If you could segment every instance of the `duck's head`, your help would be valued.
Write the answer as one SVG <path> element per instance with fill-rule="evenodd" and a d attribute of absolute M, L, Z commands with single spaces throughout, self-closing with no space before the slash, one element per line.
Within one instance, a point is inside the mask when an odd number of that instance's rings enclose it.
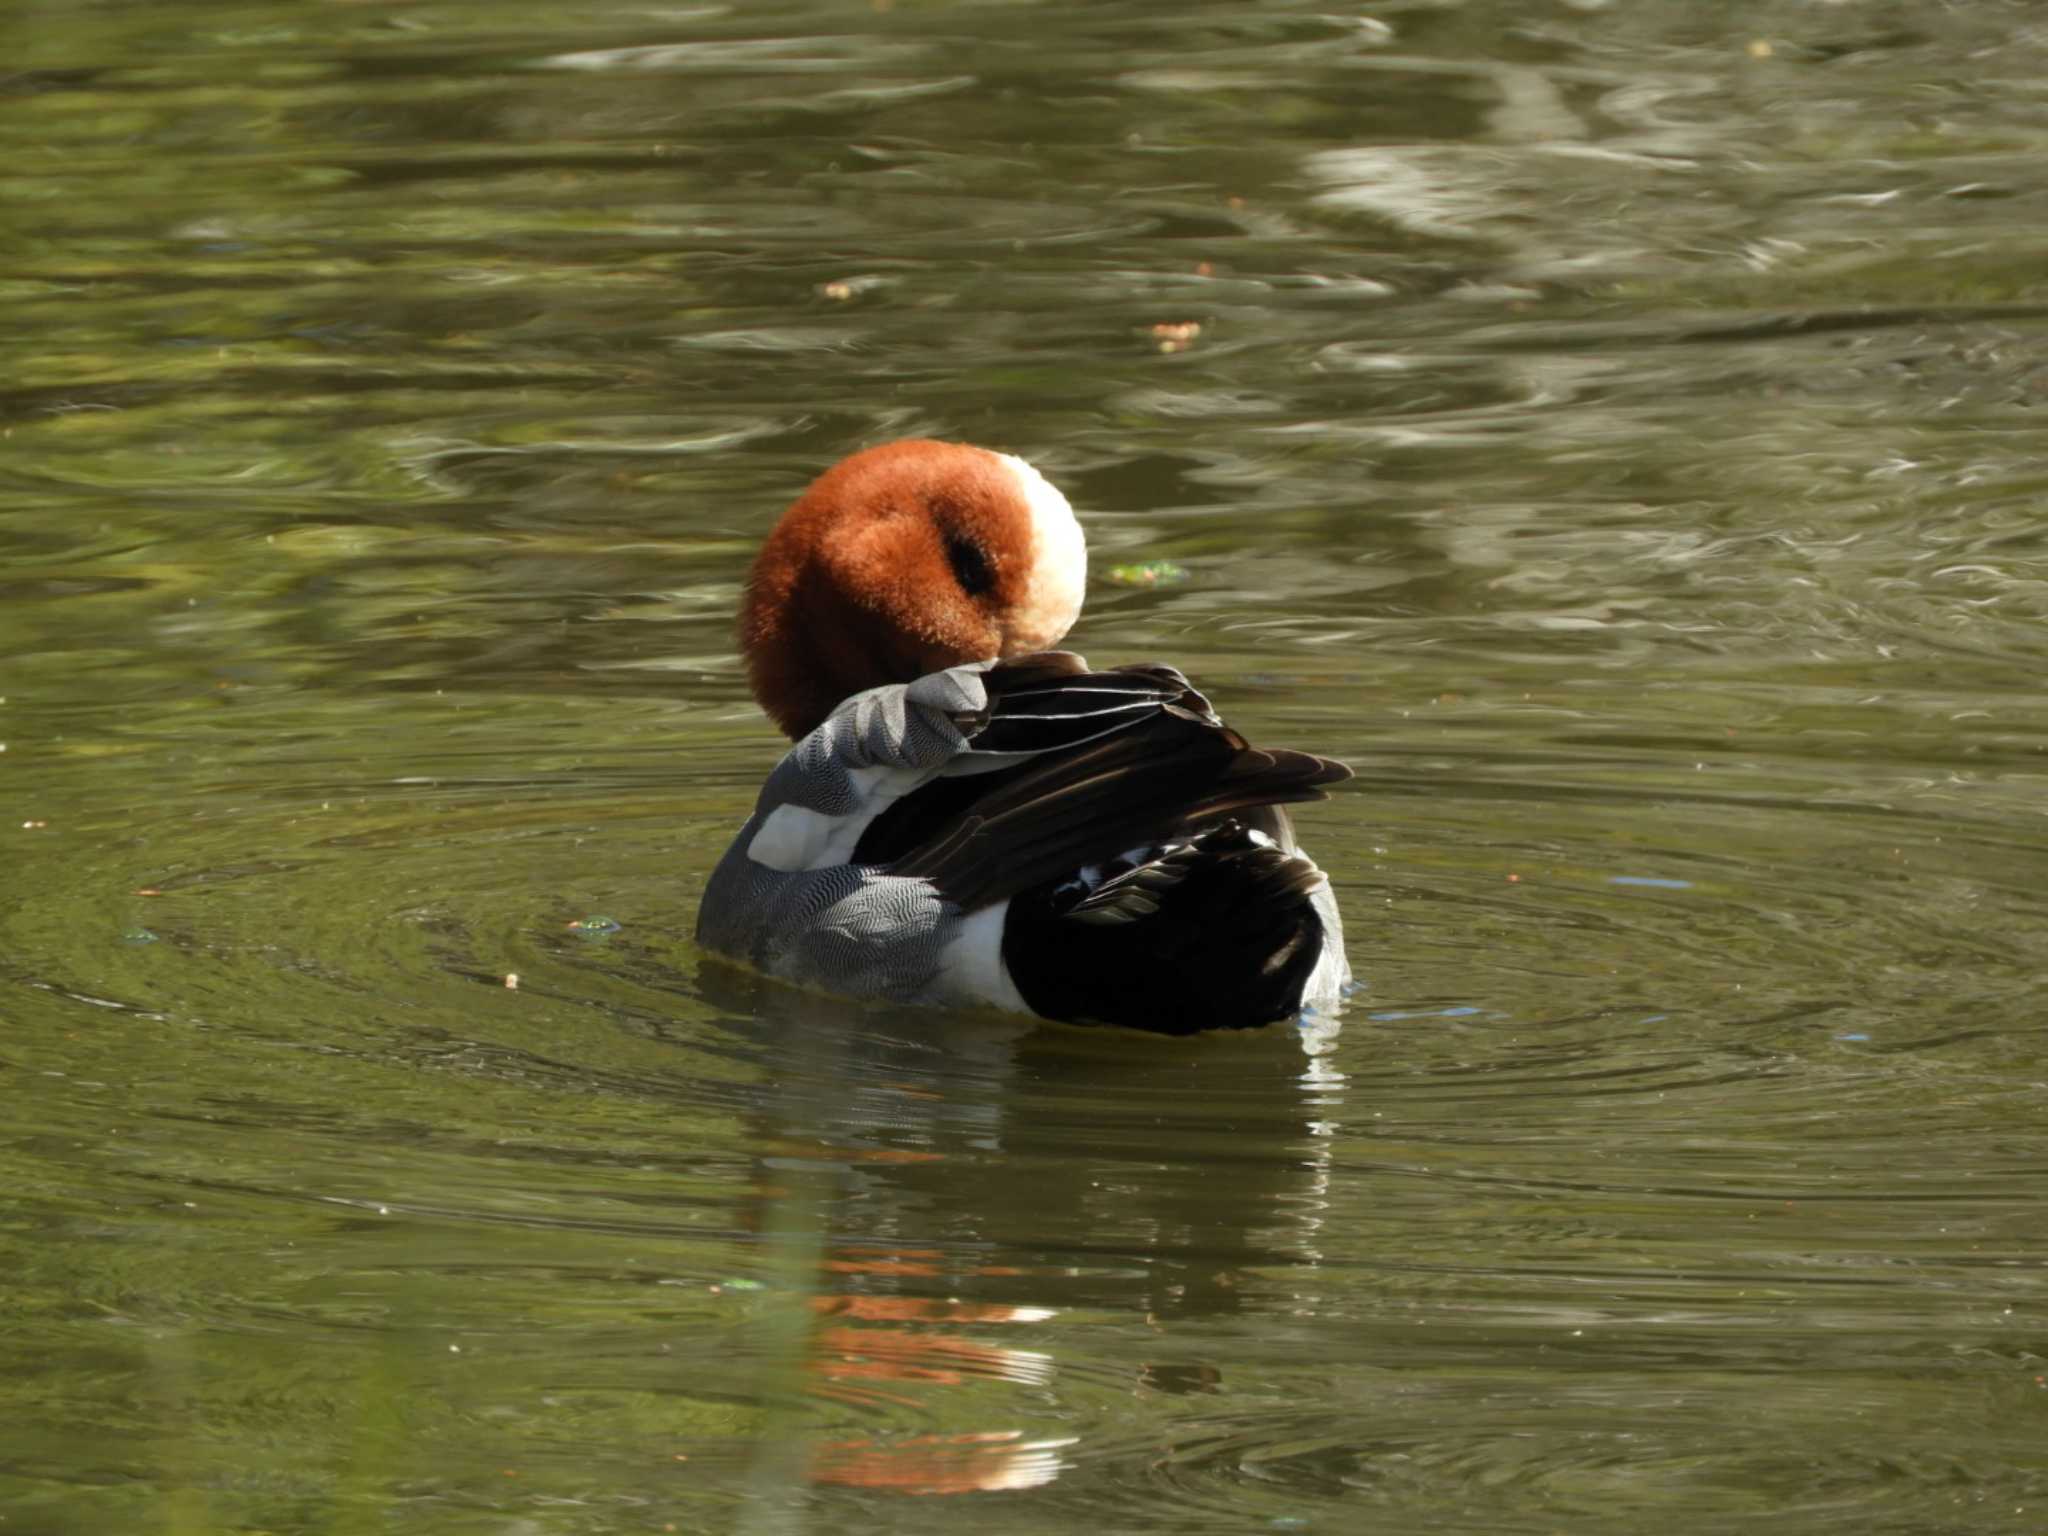
<path fill-rule="evenodd" d="M 884 444 L 844 458 L 815 481 L 782 516 L 755 561 L 742 609 L 740 635 L 755 698 L 792 740 L 806 734 L 849 695 L 881 684 L 906 682 L 951 665 L 1041 650 L 1059 641 L 1079 614 L 1085 588 L 1086 554 L 1083 536 L 1065 497 L 1022 459 L 963 444 L 914 439 Z"/>

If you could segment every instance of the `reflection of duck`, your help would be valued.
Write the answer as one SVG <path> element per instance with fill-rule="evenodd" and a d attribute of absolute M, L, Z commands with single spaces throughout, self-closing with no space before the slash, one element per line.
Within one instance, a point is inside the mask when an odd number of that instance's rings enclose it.
<path fill-rule="evenodd" d="M 1239 1386 L 1217 1341 L 1298 1328 L 1321 1304 L 1335 1149 L 1328 1118 L 1343 1115 L 1349 1087 L 1332 1062 L 1269 1032 L 1218 1032 L 1169 1050 L 1133 1031 L 1041 1028 L 1024 1019 L 865 1008 L 713 964 L 699 972 L 702 999 L 722 1017 L 717 1055 L 732 1062 L 744 1144 L 763 1151 L 739 1225 L 760 1233 L 754 1293 L 733 1299 L 752 1318 L 750 1381 L 803 1387 L 759 1452 L 774 1477 L 930 1494 L 1038 1486 L 1127 1449 L 1166 1409 L 1131 1404 L 1132 1394 L 1200 1394 Z"/>
<path fill-rule="evenodd" d="M 1306 753 L 1251 748 L 1172 667 L 1149 664 L 1094 673 L 1075 655 L 1049 650 L 1079 614 L 1087 570 L 1083 537 L 1065 498 L 1022 460 L 964 445 L 910 439 L 861 452 L 832 467 L 784 514 L 755 562 L 741 633 L 756 698 L 797 744 L 770 775 L 753 814 L 713 874 L 698 920 L 698 941 L 774 976 L 844 995 L 941 1006 L 971 1006 L 1171 1032 L 1261 1024 L 1336 1001 L 1349 976 L 1329 882 L 1296 848 L 1282 805 L 1315 799 L 1350 770 Z"/>

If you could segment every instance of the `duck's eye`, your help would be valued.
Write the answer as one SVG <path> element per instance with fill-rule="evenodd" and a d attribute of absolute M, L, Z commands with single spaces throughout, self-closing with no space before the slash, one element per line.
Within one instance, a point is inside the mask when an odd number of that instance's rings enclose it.
<path fill-rule="evenodd" d="M 995 577 L 989 557 L 982 547 L 964 534 L 950 532 L 945 535 L 946 554 L 953 573 L 962 590 L 971 598 L 982 596 L 993 588 Z"/>

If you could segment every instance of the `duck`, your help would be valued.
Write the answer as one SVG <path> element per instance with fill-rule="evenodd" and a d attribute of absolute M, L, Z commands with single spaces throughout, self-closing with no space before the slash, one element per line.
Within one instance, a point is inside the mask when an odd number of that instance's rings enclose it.
<path fill-rule="evenodd" d="M 1098 670 L 1058 645 L 1081 614 L 1087 579 L 1087 543 L 1068 499 L 1025 459 L 974 445 L 917 438 L 871 446 L 831 465 L 784 512 L 760 548 L 744 590 L 737 632 L 753 697 L 793 744 L 767 776 L 752 813 L 712 872 L 700 905 L 695 938 L 703 950 L 783 982 L 864 1002 L 1012 1014 L 1181 1035 L 1331 1014 L 1351 983 L 1331 881 L 1298 847 L 1285 807 L 1322 799 L 1351 769 L 1310 752 L 1250 746 L 1176 667 L 1152 662 Z"/>

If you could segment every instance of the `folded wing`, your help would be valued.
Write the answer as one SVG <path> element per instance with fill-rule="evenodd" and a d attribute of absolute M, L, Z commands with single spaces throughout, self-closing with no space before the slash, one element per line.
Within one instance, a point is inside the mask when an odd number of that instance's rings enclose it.
<path fill-rule="evenodd" d="M 1078 656 L 1053 651 L 996 663 L 983 674 L 986 706 L 955 722 L 967 744 L 945 771 L 893 804 L 865 829 L 851 862 L 886 866 L 891 874 L 929 881 L 948 902 L 970 910 L 1117 857 L 1135 846 L 1167 840 L 1252 810 L 1324 798 L 1323 787 L 1351 776 L 1345 765 L 1301 752 L 1256 749 L 1218 719 L 1206 700 L 1175 668 L 1147 665 L 1092 673 Z"/>

